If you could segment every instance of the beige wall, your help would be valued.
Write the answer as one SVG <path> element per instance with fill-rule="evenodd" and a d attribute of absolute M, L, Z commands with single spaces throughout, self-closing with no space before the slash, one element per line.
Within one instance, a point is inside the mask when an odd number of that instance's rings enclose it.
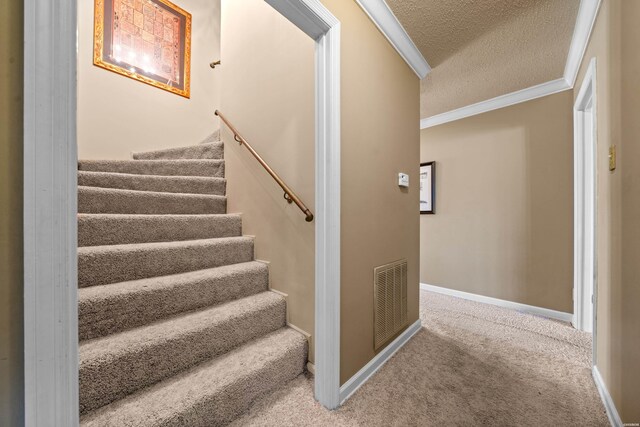
<path fill-rule="evenodd" d="M 222 57 L 221 78 L 224 83 L 221 89 L 221 110 L 268 163 L 315 213 L 314 48 L 314 42 L 263 0 L 223 0 L 222 5 Z M 270 276 L 272 288 L 288 294 L 288 308 L 289 322 L 311 334 L 314 329 L 314 243 L 315 223 L 306 223 L 304 216 L 296 206 L 287 204 L 280 188 L 245 148 L 234 142 L 231 134 L 223 127 L 229 212 L 243 212 L 243 233 L 256 236 L 256 257 L 270 262 Z"/>
<path fill-rule="evenodd" d="M 637 76 L 640 71 L 637 49 L 640 38 L 636 23 L 640 16 L 640 3 L 619 0 L 603 0 L 574 90 L 574 96 L 577 96 L 590 60 L 595 57 L 597 61 L 597 198 L 598 303 L 597 312 L 597 364 L 623 422 L 640 422 L 640 373 L 637 362 L 640 358 L 640 314 L 636 305 L 640 298 L 638 260 L 640 256 L 639 213 L 640 204 L 638 183 L 640 172 L 638 161 L 639 155 L 637 142 L 640 135 L 637 118 L 640 109 Z M 608 147 L 616 144 L 618 152 L 618 168 L 611 173 L 608 169 Z"/>
<path fill-rule="evenodd" d="M 573 264 L 573 169 L 572 91 L 568 91 L 524 103 L 422 130 L 420 161 L 436 161 L 436 215 L 421 215 L 421 232 L 420 279 L 423 283 L 565 312 L 572 312 Z"/>
<path fill-rule="evenodd" d="M 23 105 L 22 82 L 23 58 L 22 46 L 23 32 L 23 2 L 19 0 L 3 0 L 0 4 L 0 426 L 17 426 L 24 423 L 23 342 L 23 331 L 22 228 L 22 115 Z"/>
<path fill-rule="evenodd" d="M 78 0 L 78 141 L 79 159 L 129 159 L 131 151 L 141 151 L 196 144 L 203 140 L 217 129 L 216 122 L 213 118 L 213 112 L 219 105 L 219 69 L 211 70 L 209 63 L 219 58 L 220 10 L 220 0 L 173 0 L 176 4 L 192 14 L 191 89 L 191 99 L 185 98 L 106 70 L 93 65 L 93 26 L 94 0 Z"/>
<path fill-rule="evenodd" d="M 373 268 L 405 257 L 409 263 L 410 322 L 418 319 L 418 191 L 415 183 L 407 192 L 397 188 L 397 172 L 408 172 L 416 183 L 418 172 L 419 138 L 419 80 L 353 0 L 322 1 L 341 22 L 342 40 L 342 168 L 341 381 L 345 382 L 375 355 L 373 348 Z M 223 66 L 222 110 L 271 165 L 314 211 L 314 42 L 259 0 L 225 0 L 223 4 L 222 54 Z M 290 321 L 313 334 L 314 254 L 314 224 L 308 224 L 296 207 L 285 204 L 280 190 L 245 151 L 234 144 L 228 132 L 224 132 L 230 210 L 243 212 L 245 232 L 256 235 L 257 257 L 271 262 L 272 287 L 289 294 Z"/>

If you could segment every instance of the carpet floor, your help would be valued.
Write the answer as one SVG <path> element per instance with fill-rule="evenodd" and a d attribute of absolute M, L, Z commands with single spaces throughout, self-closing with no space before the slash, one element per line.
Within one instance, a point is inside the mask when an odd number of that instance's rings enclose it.
<path fill-rule="evenodd" d="M 609 426 L 606 414 L 591 376 L 591 335 L 573 329 L 568 324 L 529 315 L 506 309 L 433 293 L 421 290 L 420 313 L 423 328 L 337 411 L 327 411 L 313 399 L 313 378 L 300 376 L 273 394 L 256 402 L 248 412 L 234 422 L 234 426 L 463 426 L 476 425 L 499 426 Z"/>

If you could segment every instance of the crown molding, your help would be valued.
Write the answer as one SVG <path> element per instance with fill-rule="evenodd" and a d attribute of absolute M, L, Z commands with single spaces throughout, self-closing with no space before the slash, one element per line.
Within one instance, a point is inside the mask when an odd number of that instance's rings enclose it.
<path fill-rule="evenodd" d="M 573 88 L 595 23 L 601 0 L 581 0 L 563 76 L 564 77 L 473 104 L 433 116 L 421 119 L 420 124 L 421 129 L 427 128 L 513 105 L 556 93 Z"/>
<path fill-rule="evenodd" d="M 524 102 L 563 91 L 572 89 L 564 78 L 561 78 L 544 83 L 490 99 L 426 118 L 420 120 L 420 128 L 423 129 L 461 119 Z"/>
<path fill-rule="evenodd" d="M 431 68 L 406 31 L 384 0 L 356 0 L 356 1 L 382 33 L 420 79 L 423 79 L 431 70 Z"/>
<path fill-rule="evenodd" d="M 564 78 L 572 88 L 575 84 L 576 78 L 586 50 L 595 22 L 601 2 L 601 0 L 581 0 L 575 26 L 564 72 Z"/>

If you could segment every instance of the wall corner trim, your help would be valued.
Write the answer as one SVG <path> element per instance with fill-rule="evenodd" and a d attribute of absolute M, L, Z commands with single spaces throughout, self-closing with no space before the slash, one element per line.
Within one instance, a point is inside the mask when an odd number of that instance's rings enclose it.
<path fill-rule="evenodd" d="M 605 407 L 606 413 L 612 427 L 622 427 L 623 425 L 622 421 L 616 408 L 612 398 L 600 373 L 597 366 L 593 366 L 592 371 L 592 375 L 598 391 L 602 401 Z"/>
<path fill-rule="evenodd" d="M 587 48 L 601 2 L 601 0 L 581 0 L 567 59 L 564 72 L 564 77 L 570 87 L 574 86 L 583 58 Z"/>
<path fill-rule="evenodd" d="M 387 361 L 411 339 L 422 327 L 421 320 L 419 319 L 408 327 L 394 340 L 381 351 L 362 368 L 346 382 L 340 388 L 340 402 L 342 404 L 373 376 Z"/>
<path fill-rule="evenodd" d="M 571 87 L 564 78 L 554 80 L 500 96 L 463 107 L 420 120 L 420 128 L 424 129 L 457 120 L 521 103 L 567 90 L 571 89 Z"/>
<path fill-rule="evenodd" d="M 384 0 L 356 0 L 356 1 L 382 33 L 420 79 L 423 79 L 431 70 L 431 68 L 417 47 L 395 15 L 391 10 Z"/>
<path fill-rule="evenodd" d="M 419 288 L 422 290 L 460 298 L 482 303 L 494 305 L 533 315 L 557 320 L 569 323 L 573 320 L 573 314 L 535 306 L 509 301 L 491 297 L 460 291 L 438 286 L 421 283 Z"/>

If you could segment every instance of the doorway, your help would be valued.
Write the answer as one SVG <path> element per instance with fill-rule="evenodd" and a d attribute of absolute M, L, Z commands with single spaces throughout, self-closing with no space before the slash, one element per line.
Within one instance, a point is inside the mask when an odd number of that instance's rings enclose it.
<path fill-rule="evenodd" d="M 596 147 L 597 143 L 596 122 L 596 59 L 592 58 L 574 106 L 574 297 L 574 311 L 573 324 L 576 328 L 593 334 L 593 345 L 595 349 L 596 288 L 597 284 L 596 275 L 597 268 L 596 245 L 596 193 L 597 189 L 596 180 Z M 593 363 L 595 364 L 595 350 Z"/>

